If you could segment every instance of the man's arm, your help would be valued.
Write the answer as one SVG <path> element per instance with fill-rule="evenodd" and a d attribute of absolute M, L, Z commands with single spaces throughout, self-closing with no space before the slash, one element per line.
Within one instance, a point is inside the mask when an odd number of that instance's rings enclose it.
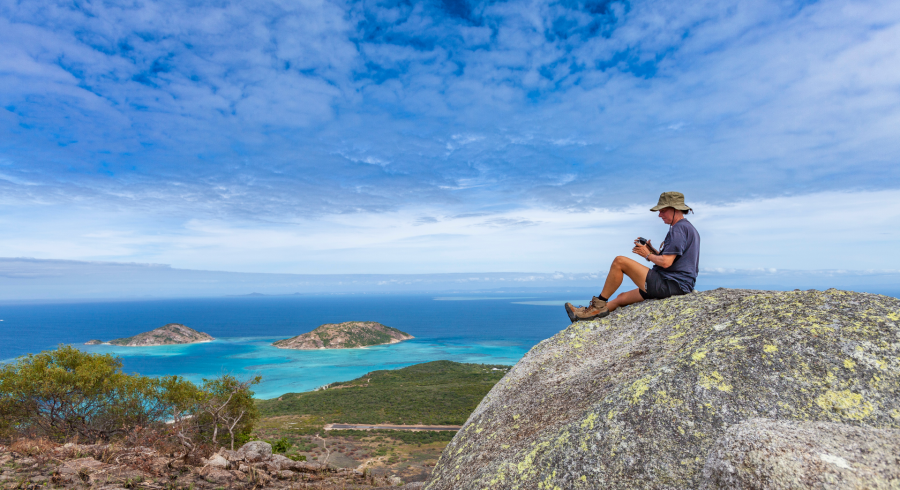
<path fill-rule="evenodd" d="M 678 255 L 655 255 L 651 254 L 649 257 L 645 257 L 651 262 L 664 268 L 670 267 L 674 262 Z"/>
<path fill-rule="evenodd" d="M 677 255 L 661 255 L 651 254 L 647 246 L 638 244 L 637 242 L 632 252 L 641 256 L 653 263 L 653 264 L 658 265 L 663 268 L 667 268 L 672 265 L 677 257 Z"/>

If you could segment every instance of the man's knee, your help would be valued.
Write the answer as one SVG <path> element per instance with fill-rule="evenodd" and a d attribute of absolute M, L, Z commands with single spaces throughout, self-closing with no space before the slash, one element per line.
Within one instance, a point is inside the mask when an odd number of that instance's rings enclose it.
<path fill-rule="evenodd" d="M 612 263 L 620 266 L 628 262 L 629 260 L 627 257 L 623 256 L 617 256 Z"/>

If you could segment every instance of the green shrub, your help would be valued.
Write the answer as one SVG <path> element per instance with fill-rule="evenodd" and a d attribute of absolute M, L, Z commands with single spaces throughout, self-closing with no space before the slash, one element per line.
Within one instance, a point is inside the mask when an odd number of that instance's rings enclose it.
<path fill-rule="evenodd" d="M 285 453 L 292 447 L 292 443 L 285 437 L 282 438 L 272 443 L 271 444 L 273 453 Z"/>
<path fill-rule="evenodd" d="M 186 412 L 195 410 L 200 394 L 194 385 L 176 376 L 157 378 L 128 375 L 121 372 L 121 360 L 111 355 L 87 354 L 69 346 L 62 346 L 56 350 L 27 356 L 0 368 L 0 417 L 3 421 L 0 430 L 45 437 L 55 440 L 62 440 L 77 436 L 86 441 L 107 440 L 132 428 L 162 422 L 173 412 Z"/>
<path fill-rule="evenodd" d="M 226 375 L 213 380 L 205 380 L 202 389 L 178 376 L 150 377 L 124 374 L 121 370 L 122 364 L 118 358 L 108 354 L 89 354 L 70 346 L 61 346 L 57 349 L 25 356 L 0 367 L 0 437 L 11 438 L 20 436 L 41 437 L 62 442 L 76 437 L 83 442 L 107 441 L 115 437 L 139 437 L 144 441 L 176 440 L 190 454 L 203 444 L 218 444 L 234 436 L 239 440 L 246 438 L 259 416 L 249 387 L 260 379 L 238 382 L 234 377 Z"/>
<path fill-rule="evenodd" d="M 249 387 L 260 382 L 262 377 L 258 376 L 248 381 L 240 381 L 233 376 L 227 374 L 211 380 L 203 379 L 200 414 L 198 421 L 201 425 L 212 426 L 212 439 L 215 444 L 223 444 L 229 440 L 233 450 L 236 443 L 240 444 L 248 440 L 254 424 L 259 418 L 259 411 L 253 399 L 253 393 Z M 220 425 L 224 430 L 219 432 Z"/>

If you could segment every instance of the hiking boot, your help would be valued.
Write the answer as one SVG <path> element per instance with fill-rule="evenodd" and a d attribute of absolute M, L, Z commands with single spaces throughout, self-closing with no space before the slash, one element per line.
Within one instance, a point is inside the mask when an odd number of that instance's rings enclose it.
<path fill-rule="evenodd" d="M 566 311 L 569 318 L 572 323 L 577 321 L 576 313 L 581 313 L 585 308 L 581 306 L 577 307 L 574 306 L 570 303 L 566 303 L 565 306 Z"/>
<path fill-rule="evenodd" d="M 589 306 L 578 311 L 574 311 L 572 316 L 574 316 L 576 321 L 586 321 L 605 317 L 610 313 L 606 306 L 607 302 L 602 300 L 597 297 L 593 297 Z"/>

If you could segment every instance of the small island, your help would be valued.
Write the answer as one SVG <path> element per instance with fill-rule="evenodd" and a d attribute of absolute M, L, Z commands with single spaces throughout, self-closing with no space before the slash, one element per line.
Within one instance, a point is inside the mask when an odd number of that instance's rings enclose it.
<path fill-rule="evenodd" d="M 274 342 L 272 345 L 284 349 L 312 350 L 317 349 L 346 349 L 397 343 L 414 338 L 410 335 L 397 329 L 374 322 L 351 321 L 337 324 L 324 324 L 312 331 L 287 339 Z"/>
<path fill-rule="evenodd" d="M 171 323 L 159 328 L 130 337 L 111 340 L 107 342 L 103 342 L 95 339 L 85 343 L 85 345 L 96 345 L 105 343 L 120 346 L 156 346 L 205 342 L 216 340 L 206 333 L 197 331 L 181 324 Z"/>

